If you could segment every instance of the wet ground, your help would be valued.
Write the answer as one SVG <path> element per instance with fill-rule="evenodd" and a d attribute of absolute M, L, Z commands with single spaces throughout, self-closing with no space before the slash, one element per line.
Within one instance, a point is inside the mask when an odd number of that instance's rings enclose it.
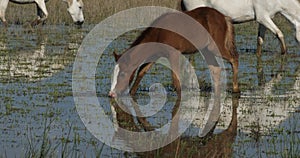
<path fill-rule="evenodd" d="M 217 155 L 239 157 L 298 157 L 300 152 L 300 64 L 300 50 L 292 34 L 285 35 L 289 50 L 286 56 L 280 55 L 277 40 L 271 35 L 267 35 L 262 58 L 257 58 L 255 53 L 256 35 L 249 35 L 237 34 L 236 39 L 237 47 L 240 55 L 239 80 L 242 92 L 239 99 L 230 93 L 232 75 L 230 65 L 226 64 L 227 80 L 227 93 L 222 103 L 224 107 L 217 125 L 213 133 L 204 138 L 197 137 L 198 130 L 203 126 L 201 122 L 204 116 L 200 116 L 181 138 L 164 148 L 157 151 L 142 153 L 130 153 L 117 150 L 103 144 L 88 131 L 80 119 L 75 107 L 72 90 L 72 79 L 73 63 L 82 40 L 93 26 L 85 26 L 79 29 L 68 26 L 44 26 L 33 29 L 13 25 L 6 29 L 0 27 L 0 130 L 1 134 L 0 141 L 0 157 L 21 157 L 56 156 L 81 157 L 85 155 L 89 157 L 101 156 L 106 157 L 134 157 L 143 156 L 154 157 L 169 156 L 200 157 Z M 168 101 L 159 113 L 147 119 L 153 127 L 160 127 L 171 120 L 171 113 L 176 101 L 176 96 L 171 85 L 172 81 L 169 70 L 160 66 L 155 66 L 142 81 L 135 99 L 142 104 L 149 102 L 148 92 L 150 84 L 159 83 L 165 86 L 168 93 Z M 116 104 L 107 95 L 110 88 L 111 75 L 115 64 L 112 53 L 115 49 L 119 53 L 127 47 L 139 32 L 133 32 L 115 40 L 101 57 L 96 73 L 96 90 L 98 99 L 108 115 L 113 115 L 109 107 Z M 210 84 L 206 82 L 208 73 L 203 60 L 199 54 L 186 56 L 194 65 L 202 87 L 203 97 L 211 89 Z M 129 128 L 134 131 L 142 129 L 135 119 L 126 115 L 119 115 L 118 122 L 125 128 Z"/>

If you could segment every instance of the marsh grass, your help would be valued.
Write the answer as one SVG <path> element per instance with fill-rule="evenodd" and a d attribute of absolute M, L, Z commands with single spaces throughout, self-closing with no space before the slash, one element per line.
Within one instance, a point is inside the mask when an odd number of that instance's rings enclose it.
<path fill-rule="evenodd" d="M 83 8 L 86 24 L 97 24 L 102 20 L 120 11 L 136 7 L 145 6 L 159 6 L 172 8 L 177 9 L 178 7 L 179 0 L 126 0 L 128 1 L 120 0 L 109 1 L 105 0 L 83 0 L 84 4 L 84 8 Z M 8 7 L 6 11 L 6 18 L 10 24 L 23 24 L 27 22 L 30 22 L 36 18 L 36 4 L 31 4 L 21 5 L 19 4 L 9 3 Z M 47 21 L 48 24 L 71 24 L 72 22 L 71 18 L 67 10 L 67 4 L 61 0 L 50 0 L 46 4 L 49 14 Z M 247 23 L 236 25 L 236 32 L 244 31 L 245 28 L 252 28 L 251 31 L 245 32 L 249 34 L 257 33 L 257 27 L 256 22 Z M 276 15 L 275 19 L 275 23 L 279 25 L 279 28 L 289 31 L 293 30 L 285 18 L 280 15 Z"/>
<path fill-rule="evenodd" d="M 59 116 L 55 114 L 50 109 L 50 112 L 46 112 L 43 116 L 43 131 L 40 136 L 34 134 L 35 132 L 28 128 L 27 144 L 24 149 L 19 156 L 24 157 L 33 158 L 56 157 L 84 157 L 84 151 L 78 149 L 80 142 L 81 138 L 79 134 L 75 132 L 76 128 L 71 122 L 67 122 L 66 129 L 63 130 L 59 142 L 54 141 L 51 137 L 52 127 L 55 121 L 59 120 Z M 88 144 L 92 146 L 95 157 L 100 157 L 103 151 L 104 144 L 98 144 L 94 141 L 91 140 Z"/>
<path fill-rule="evenodd" d="M 158 6 L 167 7 L 171 8 L 178 9 L 179 0 L 126 0 L 128 1 L 118 0 L 111 1 L 103 0 L 84 0 L 84 5 L 83 10 L 85 18 L 85 25 L 92 25 L 97 24 L 106 18 L 120 11 L 136 7 L 145 6 Z M 36 4 L 30 4 L 22 5 L 18 4 L 10 3 L 6 11 L 6 18 L 9 24 L 20 24 L 24 25 L 29 24 L 36 18 Z M 67 4 L 61 0 L 51 0 L 46 3 L 49 14 L 46 24 L 53 25 L 69 25 L 73 23 L 71 18 L 67 10 Z M 252 41 L 250 47 L 252 48 L 244 48 L 252 50 L 256 49 L 256 37 L 258 30 L 258 23 L 254 21 L 245 23 L 239 24 L 234 25 L 236 35 L 242 35 L 241 37 L 243 42 L 241 44 L 245 43 L 249 43 L 249 40 Z M 281 15 L 279 14 L 275 16 L 274 21 L 283 32 L 284 35 L 291 34 L 295 33 L 293 26 Z M 267 34 L 272 34 L 272 39 L 265 39 L 278 42 L 275 35 L 274 35 L 269 31 L 267 31 Z M 263 45 L 263 50 L 268 49 L 267 43 Z M 279 46 L 277 50 L 280 50 Z"/>
<path fill-rule="evenodd" d="M 158 6 L 167 7 L 175 9 L 179 8 L 178 6 L 179 0 L 126 0 L 128 1 L 118 0 L 111 1 L 103 0 L 84 0 L 84 5 L 83 10 L 85 18 L 85 25 L 93 25 L 97 24 L 106 18 L 120 11 L 136 7 L 145 6 Z M 31 23 L 36 17 L 36 8 L 35 4 L 20 5 L 20 4 L 9 3 L 6 13 L 6 17 L 9 24 L 22 24 L 23 26 Z M 51 25 L 69 25 L 73 23 L 71 17 L 67 11 L 67 4 L 61 0 L 51 0 L 46 3 L 49 14 L 46 24 Z M 255 52 L 256 46 L 256 36 L 258 32 L 258 23 L 254 21 L 245 23 L 239 24 L 234 25 L 236 37 L 240 35 L 242 43 L 239 44 L 244 45 L 244 43 L 250 43 L 247 48 L 241 48 Z M 282 31 L 284 35 L 291 34 L 295 33 L 293 26 L 281 15 L 279 14 L 275 16 L 274 21 Z M 275 35 L 273 35 L 268 29 L 266 34 L 272 34 L 271 39 L 265 39 L 277 42 L 275 45 L 278 45 L 279 43 Z M 263 45 L 263 50 L 267 50 L 270 49 L 267 43 Z M 279 52 L 280 47 L 276 48 Z M 238 43 L 237 44 L 238 49 L 240 48 Z"/>
<path fill-rule="evenodd" d="M 105 18 L 118 12 L 127 9 L 135 7 L 144 6 L 160 6 L 173 8 L 177 8 L 177 1 L 167 0 L 126 0 L 128 1 L 120 0 L 109 1 L 105 0 L 84 0 L 84 14 L 86 23 L 91 24 L 96 24 Z M 36 18 L 36 4 L 31 4 L 21 5 L 19 4 L 9 3 L 8 7 L 6 11 L 6 18 L 10 24 L 23 24 L 31 21 Z M 71 17 L 67 11 L 67 4 L 61 0 L 50 0 L 46 4 L 49 14 L 47 21 L 47 23 L 52 24 L 68 24 L 72 23 Z"/>

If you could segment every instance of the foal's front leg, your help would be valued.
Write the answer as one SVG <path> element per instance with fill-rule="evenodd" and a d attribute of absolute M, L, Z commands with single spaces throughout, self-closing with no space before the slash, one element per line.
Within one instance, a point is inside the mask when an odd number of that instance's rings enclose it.
<path fill-rule="evenodd" d="M 132 95 L 134 95 L 136 92 L 138 88 L 139 84 L 143 77 L 146 73 L 152 66 L 155 63 L 151 62 L 149 63 L 147 63 L 141 66 L 141 67 L 138 71 L 137 76 L 131 88 L 130 93 Z"/>
<path fill-rule="evenodd" d="M 146 73 L 152 66 L 155 63 L 151 62 L 149 63 L 143 64 L 140 68 L 137 73 L 137 76 L 130 90 L 130 94 L 133 95 L 135 94 L 138 88 L 139 84 L 143 77 Z M 154 129 L 151 125 L 147 120 L 145 117 L 137 117 L 138 122 L 143 126 L 145 131 L 150 131 L 154 130 Z M 135 108 L 136 113 L 140 114 L 140 110 L 136 107 Z M 132 82 L 131 80 L 130 83 Z"/>
<path fill-rule="evenodd" d="M 177 97 L 181 98 L 181 89 L 180 76 L 181 78 L 180 73 L 180 57 L 181 53 L 179 52 L 174 52 L 170 54 L 169 55 L 169 60 L 172 71 L 172 78 L 174 87 L 177 93 Z"/>
<path fill-rule="evenodd" d="M 209 67 L 212 77 L 214 84 L 214 89 L 215 95 L 219 96 L 220 94 L 220 84 L 221 68 L 219 66 L 211 65 L 207 66 Z"/>
<path fill-rule="evenodd" d="M 239 64 L 238 59 L 233 59 L 233 61 L 231 61 L 232 68 L 233 70 L 233 92 L 236 93 L 240 93 L 240 91 L 238 83 L 238 68 Z"/>

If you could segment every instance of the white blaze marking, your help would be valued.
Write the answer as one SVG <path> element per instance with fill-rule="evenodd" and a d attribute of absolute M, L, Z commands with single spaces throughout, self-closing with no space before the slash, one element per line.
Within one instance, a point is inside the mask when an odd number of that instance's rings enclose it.
<path fill-rule="evenodd" d="M 118 131 L 119 126 L 118 123 L 117 117 L 117 113 L 114 106 L 112 104 L 111 108 L 112 114 L 112 118 L 115 131 Z"/>
<path fill-rule="evenodd" d="M 116 87 L 118 75 L 119 75 L 119 69 L 120 71 L 119 66 L 118 64 L 117 64 L 114 69 L 114 72 L 112 78 L 111 88 L 111 92 L 114 92 L 115 87 Z"/>

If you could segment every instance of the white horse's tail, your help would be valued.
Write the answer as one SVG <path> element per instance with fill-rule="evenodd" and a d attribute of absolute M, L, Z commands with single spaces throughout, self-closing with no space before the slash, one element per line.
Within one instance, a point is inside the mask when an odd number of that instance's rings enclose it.
<path fill-rule="evenodd" d="M 177 10 L 182 11 L 187 11 L 187 10 L 184 4 L 183 0 L 178 0 L 177 6 Z"/>

